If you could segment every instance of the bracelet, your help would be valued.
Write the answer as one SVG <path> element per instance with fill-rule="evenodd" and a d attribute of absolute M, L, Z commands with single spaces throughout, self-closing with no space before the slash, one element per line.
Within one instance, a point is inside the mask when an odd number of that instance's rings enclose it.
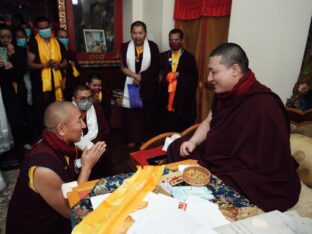
<path fill-rule="evenodd" d="M 42 64 L 43 68 L 44 69 L 48 67 L 46 63 L 44 63 Z"/>

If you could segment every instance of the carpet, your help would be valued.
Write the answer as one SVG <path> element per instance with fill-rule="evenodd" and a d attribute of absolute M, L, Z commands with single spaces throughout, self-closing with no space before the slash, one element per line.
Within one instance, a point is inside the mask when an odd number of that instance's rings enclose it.
<path fill-rule="evenodd" d="M 4 234 L 5 232 L 5 227 L 7 211 L 9 201 L 11 198 L 19 172 L 19 169 L 16 169 L 12 170 L 2 171 L 3 176 L 5 181 L 7 185 L 5 189 L 1 192 L 0 193 L 0 234 Z"/>

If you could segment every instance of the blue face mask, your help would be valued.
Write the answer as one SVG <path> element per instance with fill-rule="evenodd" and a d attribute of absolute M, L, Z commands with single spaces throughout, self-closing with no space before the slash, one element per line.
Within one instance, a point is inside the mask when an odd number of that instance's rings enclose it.
<path fill-rule="evenodd" d="M 48 29 L 43 29 L 39 30 L 39 34 L 42 38 L 47 39 L 49 39 L 51 36 L 51 28 L 46 28 Z"/>
<path fill-rule="evenodd" d="M 66 47 L 67 47 L 69 43 L 69 39 L 67 38 L 59 38 L 59 41 Z"/>
<path fill-rule="evenodd" d="M 27 37 L 29 37 L 31 34 L 31 29 L 27 28 L 24 29 Z"/>
<path fill-rule="evenodd" d="M 25 38 L 21 38 L 16 40 L 17 44 L 17 46 L 23 47 L 27 47 L 26 46 L 27 43 Z"/>

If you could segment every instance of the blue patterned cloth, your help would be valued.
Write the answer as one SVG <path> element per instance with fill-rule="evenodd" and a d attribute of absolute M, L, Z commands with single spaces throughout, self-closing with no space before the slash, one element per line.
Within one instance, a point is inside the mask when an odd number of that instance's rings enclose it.
<path fill-rule="evenodd" d="M 103 178 L 98 181 L 89 194 L 71 209 L 71 222 L 73 227 L 79 223 L 88 214 L 93 211 L 93 208 L 90 199 L 91 197 L 103 194 L 110 193 L 114 191 L 122 184 L 124 180 L 132 176 L 134 173 L 130 173 L 126 174 L 122 174 L 114 176 Z M 207 187 L 214 195 L 215 199 L 211 201 L 219 205 L 219 207 L 234 207 L 238 208 L 245 207 L 256 207 L 249 200 L 238 193 L 231 188 L 224 184 L 222 180 L 212 174 L 209 185 L 208 183 Z M 164 175 L 170 173 L 171 171 L 167 169 L 164 170 Z"/>

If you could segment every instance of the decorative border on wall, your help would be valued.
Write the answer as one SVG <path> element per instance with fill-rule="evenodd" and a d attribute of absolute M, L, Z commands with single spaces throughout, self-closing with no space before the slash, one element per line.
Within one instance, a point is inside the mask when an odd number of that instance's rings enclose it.
<path fill-rule="evenodd" d="M 66 13 L 65 0 L 58 0 L 58 6 L 59 20 L 60 28 L 62 28 L 66 30 L 67 30 L 67 26 L 66 21 L 67 23 L 66 17 Z"/>

